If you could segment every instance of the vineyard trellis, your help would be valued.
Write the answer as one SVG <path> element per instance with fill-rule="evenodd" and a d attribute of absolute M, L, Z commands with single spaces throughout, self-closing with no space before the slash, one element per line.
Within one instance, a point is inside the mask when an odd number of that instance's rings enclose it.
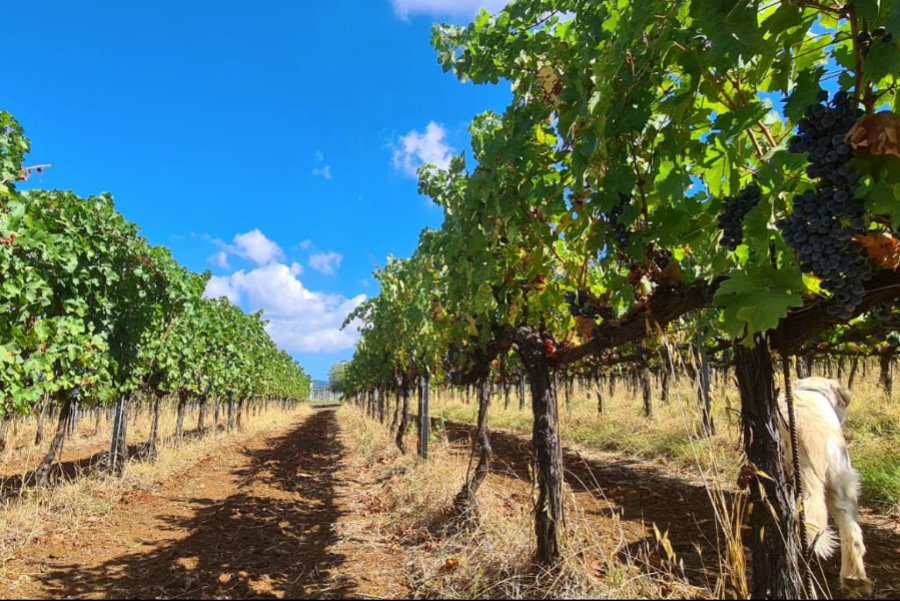
<path fill-rule="evenodd" d="M 471 121 L 471 152 L 454 157 L 446 170 L 427 165 L 420 170 L 419 190 L 444 209 L 443 226 L 422 232 L 417 249 L 409 259 L 392 259 L 376 273 L 382 291 L 350 315 L 363 321 L 362 338 L 345 374 L 344 396 L 361 399 L 371 391 L 396 394 L 400 428 L 396 434 L 401 450 L 411 388 L 420 374 L 469 390 L 495 378 L 518 383 L 521 404 L 530 386 L 533 418 L 536 559 L 549 566 L 559 559 L 563 514 L 557 376 L 581 371 L 596 377 L 616 364 L 615 353 L 633 357 L 638 381 L 670 368 L 661 348 L 693 349 L 698 394 L 709 388 L 709 361 L 732 366 L 738 382 L 751 505 L 752 596 L 796 599 L 805 595 L 796 508 L 777 426 L 777 398 L 771 353 L 804 357 L 817 352 L 880 352 L 888 377 L 896 348 L 900 210 L 900 123 L 895 112 L 900 101 L 900 2 L 886 0 L 775 2 L 518 0 L 493 16 L 483 11 L 467 26 L 435 25 L 432 41 L 442 67 L 463 81 L 511 84 L 512 100 L 502 113 L 487 111 Z M 478 395 L 486 421 L 489 393 Z"/>
<path fill-rule="evenodd" d="M 165 247 L 153 246 L 138 234 L 138 228 L 115 210 L 112 196 L 104 194 L 83 199 L 70 191 L 17 190 L 15 184 L 31 172 L 22 162 L 31 145 L 18 122 L 8 112 L 0 112 L 0 409 L 5 424 L 14 419 L 34 417 L 37 421 L 35 445 L 44 442 L 43 422 L 55 411 L 58 421 L 47 454 L 30 478 L 32 484 L 46 485 L 79 416 L 92 411 L 99 421 L 101 409 L 114 409 L 114 424 L 109 456 L 109 468 L 121 474 L 128 452 L 126 437 L 130 406 L 138 401 L 153 408 L 147 455 L 155 459 L 159 435 L 160 398 L 171 395 L 179 400 L 176 439 L 182 438 L 185 405 L 199 405 L 198 428 L 203 432 L 209 403 L 214 403 L 217 422 L 221 398 L 228 401 L 228 429 L 241 426 L 242 413 L 249 403 L 267 403 L 275 399 L 287 405 L 308 398 L 311 379 L 289 355 L 278 349 L 267 334 L 260 312 L 248 315 L 225 299 L 208 299 L 203 296 L 210 273 L 194 274 L 179 265 Z"/>

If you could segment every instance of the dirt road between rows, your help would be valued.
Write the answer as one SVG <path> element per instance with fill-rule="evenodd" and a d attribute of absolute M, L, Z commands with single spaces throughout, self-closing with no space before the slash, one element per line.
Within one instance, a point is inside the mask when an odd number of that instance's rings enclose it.
<path fill-rule="evenodd" d="M 351 527 L 362 492 L 348 474 L 334 409 L 321 409 L 287 429 L 260 434 L 248 442 L 227 446 L 153 492 L 131 492 L 93 528 L 68 535 L 55 535 L 28 545 L 20 556 L 5 566 L 12 586 L 0 588 L 2 598 L 286 598 L 335 598 L 404 595 L 403 585 L 382 577 L 392 571 L 381 569 L 399 561 L 378 546 L 359 539 L 344 541 L 339 533 Z"/>

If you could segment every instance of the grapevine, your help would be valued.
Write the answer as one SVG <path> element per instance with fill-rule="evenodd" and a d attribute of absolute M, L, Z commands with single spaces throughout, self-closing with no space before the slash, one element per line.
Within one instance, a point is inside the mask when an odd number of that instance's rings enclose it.
<path fill-rule="evenodd" d="M 584 290 L 577 290 L 579 291 L 566 293 L 565 297 L 569 308 L 570 314 L 574 317 L 583 317 L 591 319 L 596 318 L 599 314 L 598 308 L 590 301 L 590 297 L 588 291 Z"/>

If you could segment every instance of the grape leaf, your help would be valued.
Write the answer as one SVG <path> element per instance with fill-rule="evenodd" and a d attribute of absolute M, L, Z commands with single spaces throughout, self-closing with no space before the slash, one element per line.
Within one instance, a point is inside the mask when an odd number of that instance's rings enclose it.
<path fill-rule="evenodd" d="M 737 337 L 743 332 L 749 337 L 756 333 L 768 331 L 776 327 L 781 319 L 787 315 L 790 308 L 802 306 L 803 302 L 801 292 L 805 289 L 799 270 L 775 269 L 765 262 L 761 265 L 749 264 L 746 269 L 734 273 L 717 291 L 714 300 L 715 304 L 723 308 L 724 326 L 729 333 Z"/>

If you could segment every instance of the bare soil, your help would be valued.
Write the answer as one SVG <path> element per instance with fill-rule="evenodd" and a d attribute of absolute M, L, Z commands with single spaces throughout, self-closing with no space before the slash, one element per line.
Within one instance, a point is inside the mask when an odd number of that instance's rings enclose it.
<path fill-rule="evenodd" d="M 327 598 L 403 596 L 403 587 L 390 579 L 399 559 L 366 539 L 342 540 L 339 532 L 352 526 L 352 508 L 362 500 L 361 485 L 349 480 L 334 409 L 322 409 L 289 428 L 260 435 L 243 444 L 235 444 L 201 461 L 188 471 L 163 483 L 159 490 L 128 493 L 113 511 L 87 531 L 53 534 L 30 544 L 5 566 L 9 581 L 0 585 L 2 598 L 294 598 Z"/>

